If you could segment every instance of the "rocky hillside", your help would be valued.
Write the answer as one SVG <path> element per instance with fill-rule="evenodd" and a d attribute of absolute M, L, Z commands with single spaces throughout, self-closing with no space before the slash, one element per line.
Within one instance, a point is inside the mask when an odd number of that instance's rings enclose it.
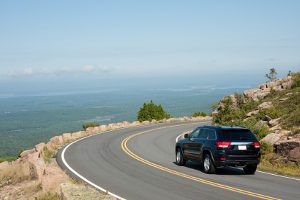
<path fill-rule="evenodd" d="M 246 90 L 241 94 L 233 94 L 225 97 L 218 103 L 214 105 L 215 110 L 213 113 L 213 123 L 221 125 L 235 125 L 244 126 L 250 128 L 257 137 L 261 141 L 262 145 L 263 156 L 264 162 L 273 165 L 279 165 L 299 167 L 300 165 L 300 73 L 293 73 L 292 75 L 259 85 L 257 88 Z"/>

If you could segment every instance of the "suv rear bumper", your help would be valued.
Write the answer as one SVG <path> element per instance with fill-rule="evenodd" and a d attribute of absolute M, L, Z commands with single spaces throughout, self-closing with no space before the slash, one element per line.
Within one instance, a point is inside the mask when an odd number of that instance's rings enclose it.
<path fill-rule="evenodd" d="M 258 151 L 254 154 L 248 155 L 228 155 L 223 151 L 219 151 L 221 152 L 216 152 L 214 155 L 214 159 L 213 159 L 215 166 L 216 167 L 220 167 L 231 166 L 236 167 L 250 165 L 257 165 L 260 163 L 260 159 L 261 155 L 260 151 Z M 222 158 L 224 159 L 226 160 L 222 160 Z"/>
<path fill-rule="evenodd" d="M 235 161 L 231 160 L 227 160 L 225 161 L 216 161 L 214 162 L 215 166 L 215 167 L 219 168 L 220 167 L 230 166 L 235 167 L 241 166 L 252 165 L 258 165 L 260 161 L 258 160 L 240 160 L 236 161 L 235 159 Z"/>

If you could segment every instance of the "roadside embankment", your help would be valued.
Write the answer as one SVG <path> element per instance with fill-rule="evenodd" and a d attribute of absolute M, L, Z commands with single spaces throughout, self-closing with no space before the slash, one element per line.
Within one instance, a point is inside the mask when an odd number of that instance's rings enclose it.
<path fill-rule="evenodd" d="M 297 72 L 283 78 L 260 84 L 257 88 L 246 90 L 241 94 L 235 94 L 229 95 L 221 99 L 215 106 L 216 110 L 212 113 L 213 117 L 213 124 L 218 125 L 224 125 L 243 126 L 249 128 L 261 142 L 262 160 L 259 169 L 278 173 L 284 175 L 290 175 L 300 177 L 300 90 L 300 73 Z"/>

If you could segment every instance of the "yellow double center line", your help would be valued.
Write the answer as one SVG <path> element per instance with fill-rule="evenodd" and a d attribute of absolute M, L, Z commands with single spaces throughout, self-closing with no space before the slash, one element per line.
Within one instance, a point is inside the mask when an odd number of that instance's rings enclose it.
<path fill-rule="evenodd" d="M 136 136 L 146 133 L 162 129 L 171 128 L 180 126 L 184 126 L 185 124 L 178 125 L 163 127 L 157 128 L 141 132 L 131 135 L 124 139 L 121 144 L 123 151 L 131 157 L 143 163 L 153 167 L 160 170 L 185 178 L 198 182 L 202 183 L 216 187 L 231 191 L 250 196 L 255 197 L 262 199 L 273 200 L 281 200 L 279 199 L 274 197 L 263 195 L 261 194 L 248 191 L 226 185 L 221 184 L 193 176 L 167 168 L 144 159 L 135 154 L 127 147 L 127 143 L 128 141 Z"/>

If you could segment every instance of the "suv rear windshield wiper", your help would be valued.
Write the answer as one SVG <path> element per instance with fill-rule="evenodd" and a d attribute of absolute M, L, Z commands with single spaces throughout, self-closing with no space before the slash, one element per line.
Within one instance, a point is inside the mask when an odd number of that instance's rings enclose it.
<path fill-rule="evenodd" d="M 250 138 L 246 137 L 240 137 L 240 140 L 250 140 Z"/>

